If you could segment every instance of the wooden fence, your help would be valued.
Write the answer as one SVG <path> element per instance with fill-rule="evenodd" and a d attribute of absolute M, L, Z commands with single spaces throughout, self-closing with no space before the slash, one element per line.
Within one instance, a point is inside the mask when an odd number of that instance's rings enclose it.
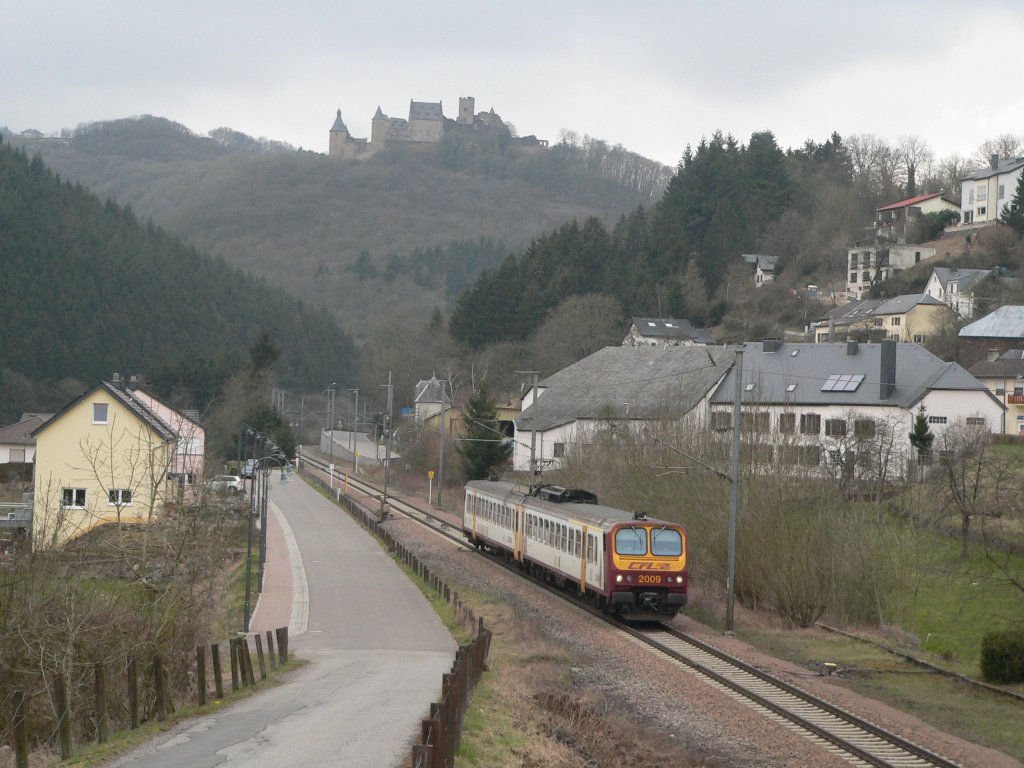
<path fill-rule="evenodd" d="M 124 701 L 112 702 L 108 694 L 111 673 L 104 662 L 93 662 L 92 667 L 92 694 L 88 713 L 79 713 L 90 720 L 92 736 L 99 745 L 108 742 L 113 725 L 136 729 L 145 720 L 163 721 L 176 710 L 170 691 L 168 672 L 160 655 L 155 655 L 141 666 L 136 658 L 130 658 L 117 675 L 122 677 Z M 11 693 L 13 743 L 17 768 L 28 768 L 31 732 L 47 732 L 55 737 L 61 760 L 71 758 L 73 751 L 72 723 L 73 715 L 70 703 L 69 686 L 63 674 L 57 673 L 36 681 L 35 690 L 14 689 Z M 212 675 L 207 674 L 207 648 L 201 645 L 195 649 L 195 679 L 196 703 L 201 707 L 207 704 L 211 693 L 217 699 L 224 699 L 224 680 L 220 644 L 209 645 Z M 288 628 L 282 627 L 266 633 L 266 654 L 263 645 L 263 638 L 257 633 L 254 637 L 260 680 L 266 680 L 269 671 L 288 661 Z M 242 636 L 228 640 L 231 692 L 257 685 L 248 637 Z M 44 710 L 51 713 L 50 728 L 39 722 L 34 729 L 28 718 Z M 44 698 L 43 707 L 30 708 L 35 698 Z M 116 723 L 111 711 L 111 703 L 121 715 Z"/>

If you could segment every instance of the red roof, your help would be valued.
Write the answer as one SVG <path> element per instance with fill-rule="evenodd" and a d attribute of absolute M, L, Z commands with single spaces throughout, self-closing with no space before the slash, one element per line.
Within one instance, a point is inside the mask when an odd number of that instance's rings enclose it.
<path fill-rule="evenodd" d="M 900 208 L 908 207 L 933 198 L 941 196 L 942 192 L 936 193 L 921 195 L 905 200 L 878 208 L 877 211 L 881 211 Z"/>

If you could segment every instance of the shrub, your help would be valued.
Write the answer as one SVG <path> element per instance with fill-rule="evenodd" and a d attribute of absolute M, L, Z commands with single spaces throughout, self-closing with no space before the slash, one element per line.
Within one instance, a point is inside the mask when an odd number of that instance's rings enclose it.
<path fill-rule="evenodd" d="M 983 637 L 981 647 L 981 669 L 984 679 L 990 682 L 1010 684 L 1024 682 L 1024 629 L 990 632 Z"/>

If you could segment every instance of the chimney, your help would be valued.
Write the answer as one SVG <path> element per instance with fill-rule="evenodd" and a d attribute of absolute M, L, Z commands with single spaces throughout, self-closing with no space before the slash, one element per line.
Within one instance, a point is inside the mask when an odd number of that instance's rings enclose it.
<path fill-rule="evenodd" d="M 895 387 L 896 369 L 896 342 L 892 340 L 885 340 L 880 343 L 880 400 L 887 400 Z"/>
<path fill-rule="evenodd" d="M 991 169 L 993 170 L 997 169 L 999 162 L 999 155 L 996 153 L 992 153 L 990 157 L 990 161 Z"/>
<path fill-rule="evenodd" d="M 858 351 L 858 344 L 857 340 L 848 340 L 847 345 L 847 355 L 852 356 L 856 355 Z"/>
<path fill-rule="evenodd" d="M 990 362 L 996 361 L 999 357 L 998 349 L 994 348 L 988 348 L 987 360 Z"/>
<path fill-rule="evenodd" d="M 781 348 L 782 342 L 778 339 L 763 339 L 763 353 L 775 353 Z"/>

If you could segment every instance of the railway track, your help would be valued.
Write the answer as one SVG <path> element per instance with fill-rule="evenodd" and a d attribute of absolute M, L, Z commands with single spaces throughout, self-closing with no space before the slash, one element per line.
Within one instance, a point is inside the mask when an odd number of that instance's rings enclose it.
<path fill-rule="evenodd" d="M 585 610 L 632 638 L 634 642 L 689 668 L 708 683 L 758 709 L 774 720 L 816 742 L 854 765 L 884 768 L 959 768 L 958 764 L 821 699 L 693 637 L 665 625 L 628 625 L 576 600 L 564 591 L 531 578 L 533 583 Z M 392 511 L 406 516 L 449 540 L 471 549 L 459 530 L 453 530 L 451 523 L 438 515 L 394 496 L 388 496 Z M 350 488 L 380 498 L 381 489 L 363 480 L 348 478 Z M 322 461 L 303 455 L 302 460 L 324 473 L 328 468 Z M 525 576 L 515 565 L 495 559 L 498 564 Z"/>

